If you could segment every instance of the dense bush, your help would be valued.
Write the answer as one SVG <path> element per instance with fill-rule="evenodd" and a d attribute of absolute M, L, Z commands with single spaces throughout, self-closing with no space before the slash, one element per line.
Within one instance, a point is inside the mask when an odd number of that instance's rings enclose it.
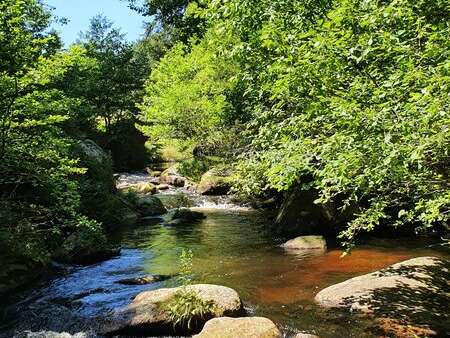
<path fill-rule="evenodd" d="M 450 115 L 449 111 L 450 73 L 450 5 L 449 1 L 413 0 L 383 1 L 379 0 L 263 1 L 208 1 L 208 8 L 201 13 L 209 23 L 209 29 L 200 43 L 192 41 L 189 47 L 177 45 L 158 66 L 151 76 L 143 106 L 146 118 L 155 124 L 145 131 L 150 134 L 207 142 L 217 129 L 245 128 L 246 133 L 233 138 L 242 140 L 237 152 L 241 153 L 239 192 L 248 195 L 257 195 L 275 190 L 281 192 L 294 189 L 317 190 L 319 194 L 316 204 L 332 202 L 344 213 L 350 208 L 354 216 L 340 235 L 349 246 L 358 233 L 372 230 L 381 224 L 395 227 L 410 226 L 418 232 L 433 228 L 448 229 L 450 194 L 449 184 Z M 241 144 L 249 139 L 247 146 Z"/>
<path fill-rule="evenodd" d="M 210 13 L 215 21 L 215 29 L 224 30 L 241 38 L 229 54 L 246 66 L 240 76 L 246 81 L 245 103 L 253 112 L 253 119 L 247 128 L 253 140 L 251 151 L 243 156 L 241 191 L 250 193 L 274 188 L 282 192 L 297 186 L 307 189 L 316 188 L 321 193 L 317 203 L 339 200 L 341 209 L 357 204 L 360 210 L 340 236 L 351 241 L 360 231 L 370 231 L 381 223 L 397 226 L 414 225 L 418 230 L 436 226 L 448 227 L 450 196 L 449 183 L 450 115 L 449 111 L 450 73 L 450 5 L 448 1 L 413 0 L 383 1 L 305 1 L 215 2 Z"/>

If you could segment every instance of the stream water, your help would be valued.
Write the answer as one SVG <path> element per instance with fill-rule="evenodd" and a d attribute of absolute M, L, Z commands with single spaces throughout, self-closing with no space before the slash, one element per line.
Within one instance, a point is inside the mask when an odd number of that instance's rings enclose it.
<path fill-rule="evenodd" d="M 341 258 L 341 250 L 332 248 L 322 254 L 287 252 L 278 245 L 285 239 L 274 237 L 267 229 L 269 218 L 263 212 L 202 200 L 198 204 L 209 207 L 200 209 L 207 217 L 198 223 L 173 226 L 164 225 L 157 220 L 149 220 L 138 226 L 124 230 L 115 235 L 115 239 L 123 247 L 120 255 L 107 261 L 86 267 L 64 267 L 64 272 L 45 284 L 27 291 L 22 302 L 14 307 L 14 315 L 17 320 L 12 322 L 0 332 L 0 337 L 26 336 L 25 332 L 47 330 L 73 333 L 92 329 L 113 310 L 127 305 L 133 297 L 141 291 L 176 285 L 176 278 L 147 285 L 129 286 L 118 284 L 118 280 L 152 274 L 177 274 L 179 267 L 179 254 L 183 248 L 192 250 L 194 254 L 193 269 L 196 282 L 219 284 L 234 288 L 240 295 L 248 312 L 253 315 L 268 317 L 278 324 L 287 337 L 296 332 L 306 332 L 316 334 L 323 338 L 352 337 L 377 337 L 369 328 L 374 323 L 349 313 L 323 310 L 314 305 L 313 297 L 319 290 L 352 277 L 373 271 L 403 260 L 419 256 L 440 254 L 429 248 L 421 248 L 417 244 L 407 248 L 403 243 L 386 241 L 361 246 L 354 250 L 351 255 Z"/>

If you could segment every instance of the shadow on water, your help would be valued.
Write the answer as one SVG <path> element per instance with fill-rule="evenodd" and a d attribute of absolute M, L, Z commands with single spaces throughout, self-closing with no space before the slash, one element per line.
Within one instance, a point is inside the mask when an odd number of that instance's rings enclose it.
<path fill-rule="evenodd" d="M 120 256 L 96 265 L 73 268 L 69 273 L 54 280 L 47 286 L 31 291 L 35 296 L 31 301 L 16 309 L 18 321 L 12 328 L 17 332 L 27 330 L 45 330 L 77 332 L 97 327 L 112 311 L 128 304 L 140 291 L 175 285 L 176 281 L 172 279 L 145 285 L 118 285 L 117 280 L 141 277 L 149 274 L 170 275 L 178 273 L 181 248 L 190 248 L 194 254 L 193 268 L 196 282 L 220 284 L 234 288 L 241 296 L 250 314 L 265 316 L 273 320 L 289 334 L 300 330 L 317 334 L 323 338 L 344 337 L 376 337 L 376 334 L 367 330 L 371 323 L 366 319 L 343 312 L 329 311 L 318 308 L 313 301 L 315 294 L 323 288 L 355 276 L 374 271 L 403 260 L 424 255 L 437 255 L 434 251 L 403 248 L 396 243 L 388 248 L 371 245 L 355 249 L 352 254 L 340 259 L 340 249 L 332 249 L 324 253 L 301 254 L 284 251 L 279 245 L 283 239 L 274 237 L 267 229 L 267 218 L 265 214 L 249 210 L 203 210 L 207 218 L 198 223 L 169 226 L 153 221 L 123 231 L 116 236 L 123 248 Z M 407 300 L 408 294 L 406 289 L 403 296 L 400 291 L 398 296 Z M 384 295 L 380 294 L 380 302 L 384 301 Z M 433 309 L 431 302 L 426 308 Z"/>

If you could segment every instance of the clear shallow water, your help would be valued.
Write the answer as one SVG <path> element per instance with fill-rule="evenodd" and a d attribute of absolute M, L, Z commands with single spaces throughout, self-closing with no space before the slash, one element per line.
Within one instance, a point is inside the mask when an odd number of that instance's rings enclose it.
<path fill-rule="evenodd" d="M 76 332 L 94 327 L 113 310 L 125 306 L 140 291 L 175 285 L 176 279 L 139 286 L 128 286 L 115 283 L 122 279 L 151 274 L 177 274 L 179 267 L 179 255 L 182 248 L 191 249 L 194 254 L 194 277 L 196 282 L 226 285 L 237 290 L 251 314 L 265 316 L 275 321 L 288 334 L 300 331 L 318 334 L 323 338 L 342 337 L 376 337 L 367 329 L 372 322 L 346 313 L 322 310 L 315 306 L 313 300 L 315 294 L 323 288 L 355 276 L 376 270 L 399 261 L 418 256 L 439 254 L 430 249 L 411 249 L 394 242 L 383 246 L 363 246 L 355 249 L 351 255 L 340 259 L 340 249 L 331 249 L 325 253 L 311 253 L 301 254 L 284 251 L 279 245 L 284 240 L 275 237 L 267 231 L 269 219 L 265 214 L 251 210 L 217 208 L 219 209 L 199 209 L 207 215 L 206 219 L 198 223 L 175 226 L 166 226 L 153 219 L 139 226 L 127 229 L 115 237 L 123 248 L 121 255 L 105 262 L 86 267 L 71 268 L 64 274 L 46 285 L 31 291 L 29 300 L 17 308 L 19 321 L 4 336 L 11 336 L 12 331 L 21 332 L 28 329 L 35 331 L 47 330 Z"/>

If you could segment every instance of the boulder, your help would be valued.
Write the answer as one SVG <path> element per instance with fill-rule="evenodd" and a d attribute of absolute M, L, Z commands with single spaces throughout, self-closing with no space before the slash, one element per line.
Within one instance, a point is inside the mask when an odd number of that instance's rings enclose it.
<path fill-rule="evenodd" d="M 195 222 L 205 218 L 207 217 L 202 213 L 197 211 L 194 211 L 188 208 L 177 208 L 179 209 L 174 209 L 168 212 L 163 218 L 166 223 L 172 225 L 178 225 L 176 224 Z"/>
<path fill-rule="evenodd" d="M 450 332 L 450 315 L 448 309 L 450 302 L 449 286 L 450 274 L 450 262 L 434 257 L 419 257 L 395 264 L 384 269 L 368 274 L 350 279 L 344 282 L 329 287 L 319 292 L 315 297 L 315 301 L 324 307 L 333 308 L 344 308 L 355 310 L 381 318 L 388 318 L 419 327 L 424 325 L 437 333 Z"/>
<path fill-rule="evenodd" d="M 162 203 L 158 198 L 154 196 L 147 195 L 139 198 L 136 203 L 137 208 L 140 213 L 143 217 L 151 216 L 155 216 L 164 214 L 168 211 L 167 210 Z"/>
<path fill-rule="evenodd" d="M 167 280 L 173 277 L 174 276 L 166 275 L 147 275 L 149 276 L 144 276 L 133 278 L 124 279 L 114 282 L 118 284 L 129 285 L 143 285 Z"/>
<path fill-rule="evenodd" d="M 35 283 L 39 278 L 46 277 L 51 274 L 51 270 L 48 269 L 40 264 L 33 262 L 30 260 L 22 260 L 18 258 L 6 257 L 0 253 L 0 260 L 2 267 L 0 270 L 0 297 L 10 295 L 15 290 L 23 288 L 29 284 Z"/>
<path fill-rule="evenodd" d="M 145 183 L 142 183 L 137 186 L 137 191 L 142 194 L 155 194 L 157 191 L 157 187 L 153 184 L 149 182 Z"/>
<path fill-rule="evenodd" d="M 166 190 L 170 188 L 171 187 L 167 184 L 160 184 L 156 186 L 157 190 Z"/>
<path fill-rule="evenodd" d="M 184 186 L 186 182 L 186 178 L 179 174 L 178 170 L 177 170 L 176 166 L 172 166 L 161 173 L 160 178 L 160 182 L 163 183 L 171 185 L 177 187 L 182 187 Z"/>
<path fill-rule="evenodd" d="M 292 250 L 326 250 L 327 245 L 325 240 L 323 236 L 314 236 L 300 236 L 290 240 L 283 244 L 282 246 L 287 249 Z"/>
<path fill-rule="evenodd" d="M 319 196 L 316 190 L 305 191 L 301 190 L 294 190 L 287 193 L 284 199 L 275 221 L 274 228 L 279 233 L 294 235 L 314 235 L 318 234 L 325 235 L 334 235 L 339 230 L 335 227 L 340 224 L 338 220 L 338 214 L 334 203 L 329 203 L 324 205 L 314 203 Z"/>
<path fill-rule="evenodd" d="M 193 336 L 193 338 L 281 338 L 282 334 L 273 322 L 267 318 L 259 317 L 251 317 L 235 318 L 224 317 L 208 320 L 200 334 Z"/>
<path fill-rule="evenodd" d="M 122 213 L 121 211 L 120 215 L 116 215 L 120 218 L 120 224 L 122 224 L 126 226 L 130 226 L 136 224 L 138 221 L 140 217 L 140 216 L 136 211 L 131 209 L 132 208 L 122 208 Z"/>
<path fill-rule="evenodd" d="M 59 248 L 54 252 L 53 257 L 57 262 L 76 264 L 91 264 L 106 260 L 120 254 L 120 249 L 109 245 L 105 236 L 100 230 L 87 227 L 80 227 L 79 229 L 67 237 Z"/>
<path fill-rule="evenodd" d="M 296 334 L 293 338 L 319 338 L 318 336 L 310 334 L 304 333 L 300 333 Z"/>
<path fill-rule="evenodd" d="M 198 332 L 207 320 L 214 317 L 230 316 L 233 317 L 243 314 L 243 305 L 237 292 L 230 288 L 222 286 L 205 284 L 198 284 L 196 285 L 186 286 L 187 290 L 193 291 L 197 297 L 204 301 L 211 301 L 215 304 L 214 311 L 204 318 L 199 320 L 198 326 L 194 327 L 190 329 L 176 325 L 161 305 L 171 300 L 174 295 L 182 289 L 180 288 L 166 288 L 143 292 L 137 295 L 130 305 L 123 309 L 116 312 L 111 322 L 104 328 L 102 333 L 111 336 L 117 335 L 134 336 L 177 335 L 186 335 Z"/>
<path fill-rule="evenodd" d="M 231 170 L 224 170 L 212 169 L 202 175 L 200 182 L 197 187 L 197 192 L 203 195 L 226 195 L 231 187 L 231 178 L 230 180 Z"/>

